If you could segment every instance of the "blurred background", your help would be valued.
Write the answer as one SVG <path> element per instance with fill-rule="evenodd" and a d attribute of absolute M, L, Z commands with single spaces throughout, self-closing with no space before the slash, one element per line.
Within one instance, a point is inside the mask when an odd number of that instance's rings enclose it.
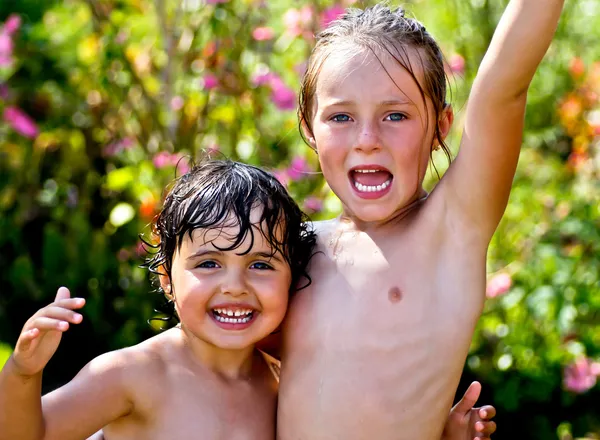
<path fill-rule="evenodd" d="M 316 33 L 352 2 L 317 1 L 203 0 L 4 0 L 0 1 L 0 349 L 0 366 L 7 358 L 25 321 L 39 308 L 51 302 L 59 285 L 67 285 L 74 295 L 86 297 L 85 322 L 69 332 L 45 372 L 45 391 L 67 382 L 91 358 L 103 352 L 136 343 L 158 332 L 160 322 L 152 321 L 159 298 L 146 271 L 138 267 L 145 255 L 139 237 L 159 208 L 165 184 L 188 169 L 188 158 L 210 152 L 272 169 L 314 220 L 337 216 L 341 207 L 320 175 L 316 156 L 300 139 L 295 111 L 300 79 Z M 596 0 L 567 0 L 557 35 L 530 88 L 524 146 L 508 209 L 489 250 L 487 305 L 475 334 L 459 392 L 474 378 L 483 382 L 483 402 L 498 408 L 498 439 L 547 439 L 600 438 L 600 208 L 600 3 Z M 456 152 L 468 89 L 506 2 L 502 0 L 415 0 L 402 3 L 437 39 L 446 54 L 452 102 L 458 117 L 449 143 Z M 441 152 L 435 163 L 441 172 L 447 166 Z M 434 171 L 427 178 L 428 189 L 438 180 Z"/>

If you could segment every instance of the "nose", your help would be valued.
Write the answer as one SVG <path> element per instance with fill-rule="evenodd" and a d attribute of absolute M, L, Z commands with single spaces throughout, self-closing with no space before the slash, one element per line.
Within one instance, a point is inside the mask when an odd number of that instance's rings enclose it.
<path fill-rule="evenodd" d="M 224 294 L 230 295 L 235 297 L 243 295 L 248 292 L 248 288 L 246 283 L 246 279 L 244 275 L 244 270 L 238 269 L 230 269 L 225 273 L 221 283 L 221 292 Z"/>
<path fill-rule="evenodd" d="M 364 123 L 361 127 L 356 141 L 355 150 L 359 151 L 365 154 L 369 154 L 381 150 L 381 143 L 379 135 L 378 130 L 375 124 L 371 123 Z"/>

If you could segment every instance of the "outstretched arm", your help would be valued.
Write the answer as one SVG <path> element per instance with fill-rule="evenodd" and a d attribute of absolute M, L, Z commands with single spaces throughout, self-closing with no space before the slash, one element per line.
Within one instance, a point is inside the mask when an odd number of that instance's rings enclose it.
<path fill-rule="evenodd" d="M 469 231 L 475 231 L 487 245 L 503 214 L 507 203 L 519 155 L 522 138 L 527 91 L 536 70 L 551 43 L 565 0 L 511 0 L 500 21 L 474 81 L 468 104 L 463 137 L 457 158 L 440 184 L 444 188 L 442 192 L 448 208 L 459 224 L 466 225 Z"/>

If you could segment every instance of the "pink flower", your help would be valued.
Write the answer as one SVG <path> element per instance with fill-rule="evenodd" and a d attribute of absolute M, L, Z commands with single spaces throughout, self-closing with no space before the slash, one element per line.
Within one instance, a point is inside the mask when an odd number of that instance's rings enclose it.
<path fill-rule="evenodd" d="M 597 377 L 600 373 L 598 363 L 592 363 L 587 357 L 581 357 L 572 364 L 565 367 L 564 371 L 563 384 L 564 388 L 572 392 L 579 393 L 583 393 L 594 387 L 597 381 Z"/>
<path fill-rule="evenodd" d="M 290 180 L 286 170 L 276 170 L 272 172 L 274 176 L 283 186 L 287 188 Z"/>
<path fill-rule="evenodd" d="M 0 32 L 0 67 L 5 67 L 11 65 L 13 62 L 13 56 L 12 58 L 13 50 L 13 42 L 9 34 L 3 29 Z"/>
<path fill-rule="evenodd" d="M 219 4 L 226 3 L 230 0 L 206 0 L 206 3 L 209 4 Z"/>
<path fill-rule="evenodd" d="M 284 24 L 286 28 L 287 33 L 293 36 L 300 36 L 303 32 L 309 28 L 312 21 L 313 15 L 313 11 L 312 7 L 308 5 L 299 10 L 292 8 L 286 11 L 283 17 Z"/>
<path fill-rule="evenodd" d="M 292 159 L 290 166 L 287 170 L 287 174 L 290 179 L 294 181 L 299 180 L 304 177 L 306 177 L 307 172 L 311 170 L 310 166 L 304 158 L 300 156 L 297 156 Z"/>
<path fill-rule="evenodd" d="M 176 96 L 171 99 L 170 106 L 173 111 L 178 111 L 182 109 L 184 105 L 185 101 L 184 100 L 181 96 Z"/>
<path fill-rule="evenodd" d="M 219 84 L 219 81 L 217 77 L 211 74 L 206 74 L 203 79 L 203 83 L 204 89 L 209 90 L 216 88 Z"/>
<path fill-rule="evenodd" d="M 26 114 L 18 108 L 10 106 L 5 108 L 3 116 L 4 119 L 16 132 L 25 137 L 33 139 L 39 134 L 39 130 L 35 122 Z"/>
<path fill-rule="evenodd" d="M 337 4 L 333 6 L 324 10 L 321 16 L 321 24 L 322 28 L 326 28 L 329 24 L 338 18 L 345 13 L 345 8 Z"/>
<path fill-rule="evenodd" d="M 304 202 L 304 206 L 305 210 L 306 210 L 313 213 L 319 212 L 322 210 L 323 206 L 323 201 L 320 199 L 316 197 L 308 197 Z"/>
<path fill-rule="evenodd" d="M 167 152 L 162 151 L 156 154 L 153 159 L 153 163 L 155 167 L 159 169 L 164 168 L 170 165 L 171 165 L 172 161 L 171 159 L 171 155 Z"/>
<path fill-rule="evenodd" d="M 464 57 L 463 57 L 459 54 L 453 54 L 450 58 L 448 62 L 448 65 L 452 73 L 460 75 L 464 74 L 466 65 Z"/>
<path fill-rule="evenodd" d="M 189 160 L 186 160 L 186 159 L 183 155 L 178 153 L 179 154 L 173 154 L 171 157 L 171 164 L 175 166 L 179 175 L 182 175 L 187 173 L 190 171 Z"/>
<path fill-rule="evenodd" d="M 490 279 L 487 284 L 486 295 L 489 298 L 494 298 L 503 294 L 507 292 L 510 288 L 512 284 L 512 280 L 509 274 L 502 272 L 504 273 L 499 273 Z"/>
<path fill-rule="evenodd" d="M 258 41 L 262 41 L 271 40 L 274 36 L 274 31 L 272 28 L 268 27 L 257 27 L 252 33 L 253 38 Z"/>
<path fill-rule="evenodd" d="M 11 14 L 8 18 L 4 24 L 3 29 L 8 35 L 12 35 L 20 28 L 21 24 L 21 17 L 15 14 Z"/>
<path fill-rule="evenodd" d="M 296 107 L 296 96 L 295 91 L 285 85 L 279 78 L 275 78 L 271 80 L 272 93 L 271 94 L 271 99 L 278 108 L 282 110 L 294 110 Z"/>
<path fill-rule="evenodd" d="M 124 139 L 111 143 L 104 148 L 103 153 L 105 157 L 109 157 L 114 156 L 123 151 L 131 148 L 134 144 L 134 139 L 128 137 L 124 138 Z"/>
<path fill-rule="evenodd" d="M 271 84 L 272 81 L 277 78 L 277 75 L 271 72 L 266 72 L 268 73 L 262 73 L 255 75 L 252 79 L 252 81 L 255 86 L 259 86 Z"/>

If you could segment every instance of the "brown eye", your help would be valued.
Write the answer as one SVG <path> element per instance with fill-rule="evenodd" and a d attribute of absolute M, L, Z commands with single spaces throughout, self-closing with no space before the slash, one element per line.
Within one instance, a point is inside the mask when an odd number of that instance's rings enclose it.
<path fill-rule="evenodd" d="M 219 267 L 218 265 L 215 261 L 209 260 L 208 261 L 204 261 L 197 265 L 196 267 L 200 268 L 211 269 L 217 268 Z"/>
<path fill-rule="evenodd" d="M 264 262 L 254 262 L 250 267 L 255 269 L 262 270 L 272 270 L 273 268 L 272 266 Z"/>

